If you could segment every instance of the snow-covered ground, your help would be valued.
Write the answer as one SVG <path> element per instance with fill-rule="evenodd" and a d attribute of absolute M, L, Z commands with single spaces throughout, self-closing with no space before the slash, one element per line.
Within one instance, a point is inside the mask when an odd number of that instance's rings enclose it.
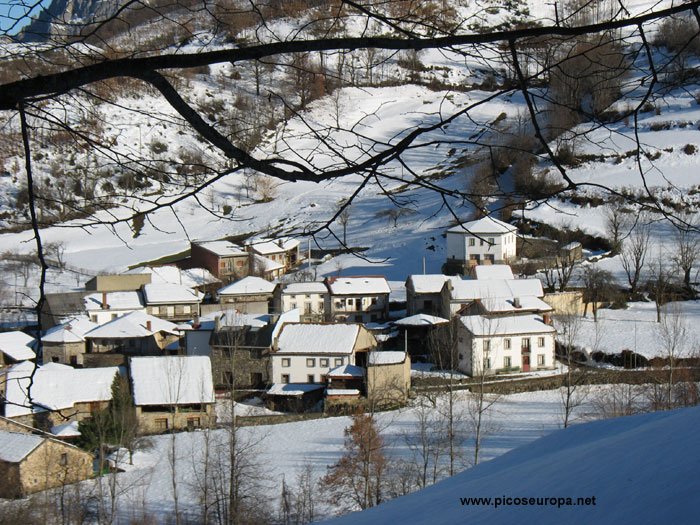
<path fill-rule="evenodd" d="M 700 457 L 696 444 L 700 425 L 700 406 L 678 410 L 613 419 L 578 425 L 556 432 L 421 491 L 380 505 L 366 511 L 349 515 L 333 522 L 338 524 L 435 523 L 633 523 L 695 523 L 697 519 L 697 468 Z M 465 498 L 492 498 L 490 503 L 462 503 Z"/>
<path fill-rule="evenodd" d="M 257 459 L 271 510 L 276 513 L 282 480 L 294 487 L 296 478 L 308 464 L 317 479 L 324 475 L 327 467 L 340 458 L 344 440 L 343 430 L 350 424 L 350 417 L 331 418 L 267 426 L 245 427 L 240 430 L 242 439 L 257 443 Z M 482 445 L 481 461 L 487 461 L 548 434 L 561 427 L 561 397 L 559 391 L 544 391 L 503 396 L 493 407 L 487 426 L 488 431 Z M 133 466 L 123 465 L 127 471 L 118 475 L 119 486 L 124 490 L 119 502 L 125 513 L 134 511 L 126 502 L 143 502 L 147 511 L 161 520 L 166 520 L 173 510 L 173 498 L 169 454 L 172 436 L 165 435 L 151 437 L 152 448 L 136 452 Z M 179 504 L 185 515 L 196 516 L 198 502 L 195 487 L 202 468 L 206 433 L 198 431 L 176 434 L 176 464 Z M 391 455 L 406 460 L 411 457 L 403 435 L 417 432 L 417 415 L 413 408 L 399 411 L 386 412 L 378 415 L 379 426 L 389 445 Z M 323 502 L 318 502 L 321 515 L 329 517 L 334 514 L 333 509 Z M 469 439 L 463 451 L 467 465 L 473 453 L 473 445 Z M 212 433 L 212 443 L 225 439 L 225 431 L 217 430 Z M 94 481 L 83 482 L 85 493 L 96 490 Z M 463 400 L 456 405 L 462 410 L 467 406 Z"/>

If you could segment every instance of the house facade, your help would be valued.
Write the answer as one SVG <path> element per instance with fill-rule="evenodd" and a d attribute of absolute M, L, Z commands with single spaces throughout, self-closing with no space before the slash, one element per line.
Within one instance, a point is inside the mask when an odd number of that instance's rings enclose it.
<path fill-rule="evenodd" d="M 189 288 L 180 285 L 168 283 L 144 284 L 142 291 L 147 314 L 176 323 L 192 320 L 199 317 L 200 313 L 200 305 L 202 298 L 195 292 Z"/>
<path fill-rule="evenodd" d="M 406 315 L 410 316 L 418 314 L 439 315 L 443 315 L 442 306 L 441 293 L 444 285 L 447 280 L 459 279 L 459 277 L 452 277 L 440 274 L 423 275 L 417 274 L 415 275 L 409 275 L 406 281 Z"/>
<path fill-rule="evenodd" d="M 22 498 L 33 493 L 78 482 L 91 478 L 93 458 L 91 454 L 64 442 L 41 435 L 0 430 L 0 498 Z"/>
<path fill-rule="evenodd" d="M 329 320 L 343 322 L 359 322 L 364 323 L 384 321 L 388 319 L 389 307 L 389 297 L 391 290 L 387 281 L 384 276 L 360 276 L 356 277 L 330 277 L 325 280 L 329 293 L 326 310 L 329 314 Z"/>
<path fill-rule="evenodd" d="M 86 345 L 85 334 L 98 326 L 89 320 L 86 316 L 76 316 L 59 325 L 50 328 L 41 338 L 42 342 L 43 362 L 45 364 L 51 362 L 75 366 L 83 365 L 83 356 L 86 352 Z"/>
<path fill-rule="evenodd" d="M 411 359 L 405 351 L 374 351 L 369 353 L 366 376 L 367 388 L 367 396 L 370 403 L 375 403 L 380 406 L 403 404 L 407 401 L 411 383 Z"/>
<path fill-rule="evenodd" d="M 257 254 L 282 265 L 285 271 L 294 267 L 300 262 L 300 241 L 296 239 L 282 238 L 270 240 L 253 240 L 247 244 L 247 249 L 253 253 Z"/>
<path fill-rule="evenodd" d="M 229 241 L 218 240 L 214 241 L 191 242 L 191 258 L 193 266 L 205 267 L 213 275 L 218 279 L 225 281 L 237 280 L 249 275 L 250 258 L 250 254 L 245 250 L 239 246 Z"/>
<path fill-rule="evenodd" d="M 377 342 L 373 335 L 359 323 L 285 323 L 274 342 L 270 353 L 273 384 L 281 384 L 300 383 L 325 385 L 328 373 L 332 369 L 346 365 L 364 366 L 366 362 L 366 353 L 377 347 Z"/>
<path fill-rule="evenodd" d="M 447 230 L 446 235 L 447 260 L 445 269 L 446 273 L 467 273 L 473 266 L 481 264 L 498 264 L 507 263 L 515 259 L 517 252 L 516 248 L 517 240 L 517 228 L 500 220 L 489 216 L 459 225 Z"/>
<path fill-rule="evenodd" d="M 223 307 L 236 310 L 241 313 L 256 314 L 254 313 L 265 314 L 270 312 L 273 300 L 273 293 L 275 289 L 275 285 L 262 278 L 253 276 L 248 276 L 225 287 L 217 291 L 219 302 Z"/>
<path fill-rule="evenodd" d="M 100 292 L 88 294 L 83 298 L 84 306 L 84 311 L 92 322 L 101 325 L 130 313 L 135 312 L 145 312 L 146 308 L 140 291 L 116 291 L 114 292 Z"/>
<path fill-rule="evenodd" d="M 327 320 L 326 307 L 329 303 L 329 291 L 324 282 L 301 282 L 297 283 L 281 283 L 276 286 L 274 292 L 274 309 L 279 312 L 284 312 L 298 308 L 301 312 L 302 320 L 317 322 Z"/>
<path fill-rule="evenodd" d="M 545 318 L 535 315 L 528 315 L 493 318 L 477 315 L 462 317 L 456 320 L 458 343 L 458 370 L 471 376 L 519 371 L 526 372 L 536 370 L 551 369 L 555 368 L 555 328 L 545 322 Z"/>

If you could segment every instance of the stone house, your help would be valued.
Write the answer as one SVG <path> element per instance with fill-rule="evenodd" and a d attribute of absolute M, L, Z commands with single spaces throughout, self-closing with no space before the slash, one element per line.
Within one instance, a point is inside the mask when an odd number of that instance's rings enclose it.
<path fill-rule="evenodd" d="M 82 357 L 85 364 L 100 361 L 99 357 L 104 354 L 127 356 L 133 356 L 162 355 L 171 345 L 177 345 L 180 335 L 176 325 L 168 321 L 137 311 L 118 318 L 91 330 L 84 335 L 86 342 L 86 354 Z"/>
<path fill-rule="evenodd" d="M 22 361 L 36 359 L 36 354 L 32 348 L 34 344 L 34 338 L 20 331 L 0 332 L 0 368 L 18 363 Z"/>
<path fill-rule="evenodd" d="M 118 367 L 90 368 L 75 368 L 57 363 L 49 363 L 37 367 L 32 363 L 24 362 L 5 371 L 4 380 L 0 378 L 5 390 L 4 416 L 15 421 L 47 431 L 61 424 L 73 421 L 78 422 L 91 417 L 97 411 L 106 407 L 111 399 L 111 385 L 119 371 Z M 28 394 L 31 379 L 31 401 Z"/>
<path fill-rule="evenodd" d="M 444 270 L 447 274 L 466 274 L 470 272 L 473 266 L 481 264 L 497 264 L 508 263 L 516 258 L 517 228 L 511 225 L 489 216 L 450 228 L 446 233 L 446 245 L 447 259 Z"/>
<path fill-rule="evenodd" d="M 296 283 L 280 283 L 275 287 L 274 294 L 274 309 L 278 312 L 285 312 L 294 309 L 299 308 L 301 312 L 301 320 L 306 321 L 317 322 L 326 320 L 326 305 L 329 304 L 329 291 L 324 282 L 300 282 Z"/>
<path fill-rule="evenodd" d="M 191 242 L 191 262 L 193 266 L 203 267 L 210 271 L 216 278 L 227 282 L 240 279 L 249 275 L 250 258 L 250 254 L 239 246 L 231 242 L 223 240 L 213 241 Z"/>
<path fill-rule="evenodd" d="M 153 283 L 144 285 L 142 291 L 147 314 L 176 323 L 193 320 L 199 317 L 200 313 L 200 305 L 202 298 L 196 292 L 191 289 L 181 285 L 168 283 Z"/>
<path fill-rule="evenodd" d="M 458 369 L 471 376 L 504 372 L 519 371 L 527 372 L 532 370 L 553 369 L 555 365 L 555 328 L 546 322 L 548 319 L 532 314 L 526 315 L 498 317 L 487 317 L 479 315 L 463 316 L 456 321 L 457 335 Z"/>
<path fill-rule="evenodd" d="M 85 287 L 86 291 L 101 292 L 132 291 L 139 290 L 142 286 L 151 282 L 151 275 L 144 273 L 125 273 L 127 274 L 107 275 L 95 276 L 86 282 Z"/>
<path fill-rule="evenodd" d="M 9 432 L 0 429 L 0 498 L 22 498 L 32 493 L 77 482 L 91 477 L 93 470 L 93 455 L 76 447 L 46 436 L 27 433 Z"/>
<path fill-rule="evenodd" d="M 93 323 L 85 316 L 76 316 L 59 325 L 52 327 L 41 337 L 43 357 L 43 363 L 55 362 L 75 366 L 83 364 L 83 356 L 86 351 L 86 345 L 85 334 L 98 326 Z"/>
<path fill-rule="evenodd" d="M 159 357 L 132 357 L 129 362 L 133 396 L 140 432 L 145 434 L 160 433 L 172 430 L 182 430 L 213 426 L 216 422 L 215 399 L 211 363 L 208 356 L 163 356 Z"/>
<path fill-rule="evenodd" d="M 460 280 L 460 277 L 452 277 L 440 274 L 423 275 L 417 274 L 415 275 L 409 275 L 406 281 L 406 315 L 411 316 L 417 314 L 440 315 L 442 311 L 441 293 L 445 282 L 448 280 Z"/>
<path fill-rule="evenodd" d="M 273 294 L 275 285 L 259 277 L 249 276 L 220 289 L 217 293 L 221 305 L 228 309 L 234 309 L 241 313 L 256 314 L 265 314 L 270 312 L 273 300 Z"/>
<path fill-rule="evenodd" d="M 329 291 L 328 307 L 326 309 L 332 321 L 369 323 L 370 322 L 381 322 L 388 319 L 389 305 L 389 297 L 391 290 L 387 281 L 384 276 L 360 276 L 356 277 L 329 277 L 325 281 Z"/>

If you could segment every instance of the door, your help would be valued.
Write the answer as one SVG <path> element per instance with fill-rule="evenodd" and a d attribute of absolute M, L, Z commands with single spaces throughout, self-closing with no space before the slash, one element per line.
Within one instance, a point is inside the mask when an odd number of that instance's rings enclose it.
<path fill-rule="evenodd" d="M 530 371 L 530 355 L 522 355 L 522 372 L 526 372 Z"/>

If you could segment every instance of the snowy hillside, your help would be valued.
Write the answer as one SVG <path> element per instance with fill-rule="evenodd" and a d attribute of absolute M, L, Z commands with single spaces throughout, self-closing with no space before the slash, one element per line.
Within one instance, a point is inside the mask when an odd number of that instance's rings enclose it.
<path fill-rule="evenodd" d="M 694 523 L 697 519 L 697 470 L 700 460 L 695 444 L 700 427 L 700 407 L 588 423 L 561 430 L 418 492 L 333 521 L 338 524 L 429 523 L 461 523 L 465 521 L 483 523 Z M 491 498 L 491 505 L 461 504 L 465 498 Z M 588 505 L 559 505 L 569 497 L 576 504 L 579 498 L 591 498 Z M 505 498 L 528 502 L 508 505 Z M 546 505 L 537 505 L 537 498 L 548 498 Z M 496 498 L 502 498 L 498 508 Z M 536 498 L 533 505 L 529 498 Z"/>

